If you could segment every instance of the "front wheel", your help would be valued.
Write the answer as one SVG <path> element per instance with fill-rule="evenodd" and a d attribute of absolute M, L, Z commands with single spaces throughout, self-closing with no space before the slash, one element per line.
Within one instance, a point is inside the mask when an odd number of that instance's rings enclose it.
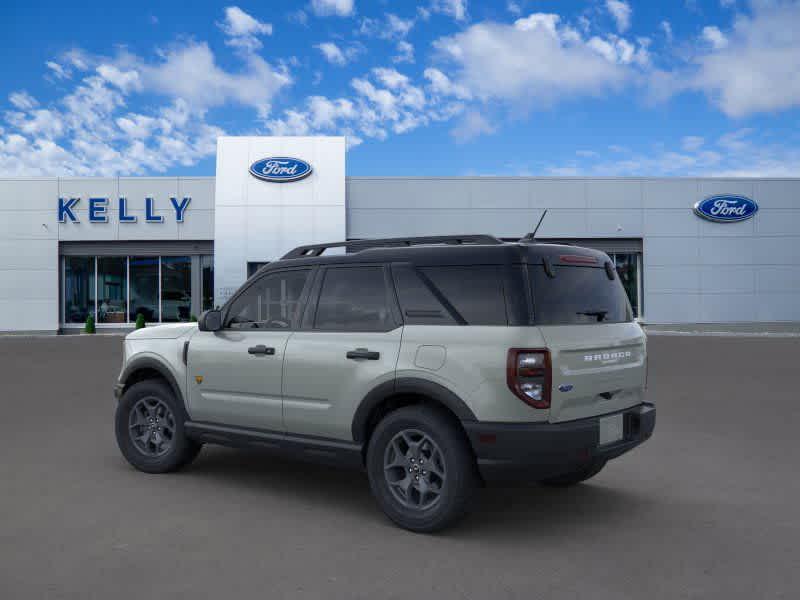
<path fill-rule="evenodd" d="M 390 413 L 379 423 L 370 439 L 367 454 L 367 470 L 372 492 L 385 514 L 399 526 L 417 532 L 434 532 L 453 524 L 468 512 L 477 484 L 476 466 L 468 442 L 456 423 L 441 412 L 425 406 L 408 406 Z"/>
<path fill-rule="evenodd" d="M 132 466 L 147 473 L 162 473 L 176 470 L 192 461 L 200 451 L 202 445 L 187 438 L 184 430 L 185 410 L 168 385 L 160 380 L 145 380 L 136 383 L 126 390 L 118 404 L 115 417 L 115 432 L 118 445 L 123 455 Z"/>

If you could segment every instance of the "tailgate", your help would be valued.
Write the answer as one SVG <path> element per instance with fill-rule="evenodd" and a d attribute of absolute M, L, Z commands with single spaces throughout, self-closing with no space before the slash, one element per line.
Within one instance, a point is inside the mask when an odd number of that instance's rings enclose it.
<path fill-rule="evenodd" d="M 539 326 L 551 354 L 552 380 L 550 422 L 575 420 L 625 409 L 643 402 L 646 371 L 646 337 L 639 325 L 634 322 L 621 323 Z"/>

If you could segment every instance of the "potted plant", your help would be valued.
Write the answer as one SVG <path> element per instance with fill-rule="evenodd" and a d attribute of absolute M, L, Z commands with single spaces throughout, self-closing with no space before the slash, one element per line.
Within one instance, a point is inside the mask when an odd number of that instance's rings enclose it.
<path fill-rule="evenodd" d="M 140 329 L 145 327 L 146 326 L 145 317 L 142 313 L 138 313 L 136 317 L 135 325 L 135 329 Z"/>
<path fill-rule="evenodd" d="M 89 315 L 86 320 L 84 330 L 85 333 L 90 334 L 95 334 L 96 330 L 94 317 L 93 315 Z"/>

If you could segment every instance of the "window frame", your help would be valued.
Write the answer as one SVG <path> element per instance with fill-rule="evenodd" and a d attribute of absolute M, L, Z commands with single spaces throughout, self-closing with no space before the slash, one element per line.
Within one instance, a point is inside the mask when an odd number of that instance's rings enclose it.
<path fill-rule="evenodd" d="M 299 265 L 271 270 L 260 274 L 247 282 L 226 302 L 222 309 L 222 330 L 239 332 L 254 331 L 274 331 L 289 332 L 299 330 L 308 302 L 310 289 L 316 278 L 317 267 L 309 265 Z M 293 271 L 307 271 L 308 275 L 298 301 L 300 305 L 296 316 L 287 328 L 268 328 L 264 327 L 252 328 L 237 328 L 229 327 L 229 317 L 231 308 L 237 300 L 265 278 Z"/>
<path fill-rule="evenodd" d="M 349 263 L 347 264 L 333 264 L 321 266 L 314 277 L 313 287 L 310 292 L 301 321 L 301 330 L 318 333 L 386 333 L 403 326 L 403 322 L 388 263 Z M 356 269 L 359 268 L 378 268 L 382 270 L 384 285 L 389 313 L 388 326 L 384 329 L 315 329 L 315 322 L 321 296 L 321 292 L 327 271 L 335 269 Z"/>

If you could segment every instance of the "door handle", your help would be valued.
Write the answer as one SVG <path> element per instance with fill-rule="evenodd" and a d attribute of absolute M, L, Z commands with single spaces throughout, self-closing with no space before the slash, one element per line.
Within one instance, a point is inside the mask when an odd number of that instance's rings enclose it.
<path fill-rule="evenodd" d="M 365 348 L 357 348 L 357 349 L 349 351 L 345 354 L 347 359 L 360 359 L 375 360 L 379 360 L 380 356 L 380 353 L 375 351 L 370 351 Z"/>
<path fill-rule="evenodd" d="M 275 354 L 275 348 L 271 347 L 268 347 L 264 345 L 257 345 L 252 347 L 248 348 L 248 353 L 252 355 L 267 355 L 271 356 Z"/>

